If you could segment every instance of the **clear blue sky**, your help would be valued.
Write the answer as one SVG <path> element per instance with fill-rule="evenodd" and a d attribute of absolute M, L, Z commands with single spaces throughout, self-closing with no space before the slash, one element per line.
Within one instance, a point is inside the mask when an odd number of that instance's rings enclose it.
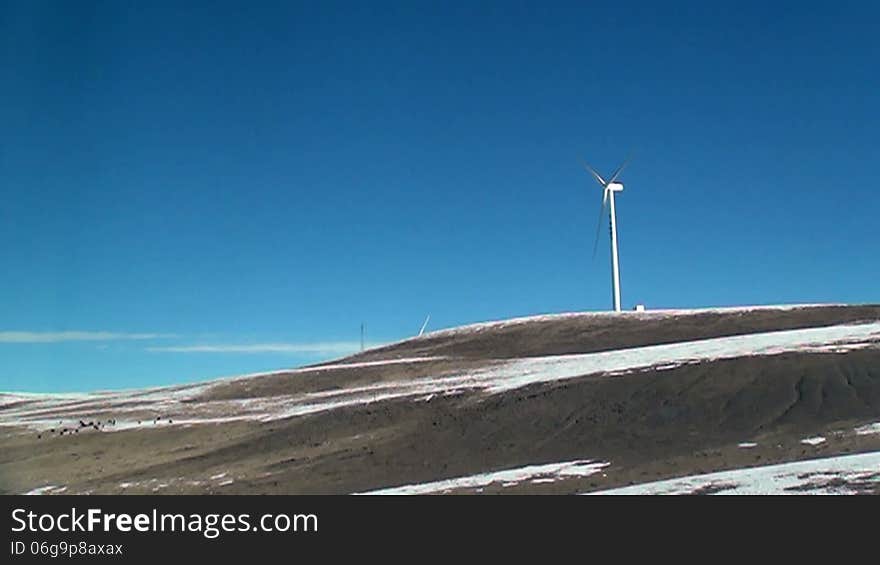
<path fill-rule="evenodd" d="M 329 358 L 356 348 L 361 320 L 367 323 L 368 340 L 381 342 L 413 335 L 429 312 L 433 328 L 526 314 L 610 308 L 607 230 L 595 261 L 590 259 L 601 191 L 579 166 L 580 155 L 606 174 L 634 149 L 618 204 L 624 306 L 683 307 L 790 302 L 878 302 L 880 76 L 876 2 L 422 2 L 4 2 L 0 14 L 0 390 L 69 391 L 172 383 L 291 366 Z"/>

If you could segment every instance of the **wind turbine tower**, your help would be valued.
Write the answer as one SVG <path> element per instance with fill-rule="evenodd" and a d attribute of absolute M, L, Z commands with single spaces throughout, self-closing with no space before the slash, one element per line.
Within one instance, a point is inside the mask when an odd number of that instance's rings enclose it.
<path fill-rule="evenodd" d="M 611 258 L 612 274 L 613 307 L 615 312 L 621 312 L 621 291 L 619 265 L 618 242 L 615 202 L 615 193 L 622 192 L 624 188 L 623 183 L 616 181 L 629 161 L 629 157 L 617 169 L 607 181 L 595 170 L 585 162 L 582 163 L 586 169 L 603 189 L 603 194 L 593 251 L 593 257 L 595 257 L 602 222 L 606 208 L 608 209 L 610 221 Z"/>

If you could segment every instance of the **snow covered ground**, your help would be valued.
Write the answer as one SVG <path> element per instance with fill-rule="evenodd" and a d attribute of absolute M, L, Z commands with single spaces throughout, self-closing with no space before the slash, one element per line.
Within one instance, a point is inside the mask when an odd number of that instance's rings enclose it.
<path fill-rule="evenodd" d="M 798 494 L 852 494 L 880 487 L 880 451 L 862 454 L 842 456 L 693 476 L 589 493 L 596 495 L 700 494 L 736 494 L 759 495 Z M 382 489 L 357 494 L 382 495 L 409 495 L 438 494 L 468 490 L 479 492 L 487 486 L 498 485 L 505 487 L 515 486 L 528 482 L 536 484 L 592 475 L 601 472 L 609 466 L 608 462 L 578 460 L 574 461 L 529 466 L 438 481 Z"/>
<path fill-rule="evenodd" d="M 880 422 L 878 422 L 856 428 L 854 432 L 858 435 L 880 434 Z"/>
<path fill-rule="evenodd" d="M 880 486 L 880 451 L 861 454 L 835 457 L 700 475 L 642 484 L 596 492 L 587 494 L 606 495 L 699 494 L 777 495 L 786 494 L 852 494 L 869 491 Z"/>
<path fill-rule="evenodd" d="M 439 494 L 466 489 L 481 489 L 491 485 L 498 484 L 504 487 L 514 486 L 524 482 L 541 483 L 553 482 L 570 477 L 585 477 L 602 471 L 610 463 L 587 460 L 577 460 L 566 462 L 528 466 L 426 483 L 414 484 L 371 491 L 357 494 L 376 495 L 412 495 Z"/>
<path fill-rule="evenodd" d="M 790 352 L 809 352 L 848 351 L 869 347 L 880 347 L 880 323 L 868 323 L 751 334 L 584 354 L 568 355 L 522 359 L 498 366 L 488 388 L 496 392 L 513 389 L 529 384 L 563 379 L 592 374 L 621 374 L 654 367 L 666 369 L 686 364 L 750 356 L 774 355 Z"/>

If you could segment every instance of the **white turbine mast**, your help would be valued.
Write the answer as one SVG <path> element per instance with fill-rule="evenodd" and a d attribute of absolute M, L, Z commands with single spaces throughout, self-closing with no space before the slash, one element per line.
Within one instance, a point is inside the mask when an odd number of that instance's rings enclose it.
<path fill-rule="evenodd" d="M 615 203 L 615 193 L 623 191 L 624 187 L 622 183 L 616 181 L 629 161 L 628 157 L 617 169 L 607 181 L 592 167 L 582 160 L 582 164 L 603 189 L 603 194 L 593 251 L 593 258 L 595 258 L 596 251 L 603 218 L 607 206 L 610 219 L 611 258 L 612 274 L 613 308 L 617 312 L 621 312 L 621 295 L 619 265 L 617 227 Z"/>

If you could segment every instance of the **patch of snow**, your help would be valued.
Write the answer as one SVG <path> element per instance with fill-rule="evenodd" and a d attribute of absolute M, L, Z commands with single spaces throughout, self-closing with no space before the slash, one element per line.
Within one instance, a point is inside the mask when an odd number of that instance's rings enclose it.
<path fill-rule="evenodd" d="M 476 489 L 499 483 L 505 487 L 517 485 L 525 481 L 533 481 L 537 479 L 559 480 L 564 477 L 583 477 L 597 473 L 610 464 L 606 462 L 597 462 L 589 460 L 577 460 L 566 462 L 535 465 L 425 483 L 381 489 L 357 494 L 382 495 L 415 495 L 443 493 L 461 489 Z"/>
<path fill-rule="evenodd" d="M 862 343 L 880 346 L 880 323 L 855 324 L 751 334 L 584 354 L 566 355 L 520 359 L 483 371 L 493 382 L 487 386 L 493 393 L 510 390 L 534 383 L 552 381 L 594 374 L 622 374 L 659 366 L 679 365 L 749 356 L 773 355 L 790 352 L 809 352 L 810 348 L 832 343 Z"/>
<path fill-rule="evenodd" d="M 791 494 L 850 494 L 859 492 L 867 484 L 880 483 L 880 451 L 862 454 L 842 456 L 721 472 L 673 479 L 589 493 L 599 495 L 694 494 L 702 491 L 717 494 L 770 495 Z"/>
<path fill-rule="evenodd" d="M 880 422 L 870 424 L 858 427 L 853 431 L 858 435 L 880 434 Z"/>
<path fill-rule="evenodd" d="M 802 439 L 800 443 L 813 446 L 819 445 L 826 442 L 826 438 L 821 436 L 813 437 Z"/>
<path fill-rule="evenodd" d="M 63 492 L 67 490 L 67 487 L 63 487 L 51 485 L 35 488 L 27 492 L 23 493 L 23 495 L 33 496 L 34 495 L 54 494 Z"/>
<path fill-rule="evenodd" d="M 738 444 L 739 449 L 740 448 L 752 448 L 757 447 L 758 444 L 753 442 L 743 442 Z"/>

